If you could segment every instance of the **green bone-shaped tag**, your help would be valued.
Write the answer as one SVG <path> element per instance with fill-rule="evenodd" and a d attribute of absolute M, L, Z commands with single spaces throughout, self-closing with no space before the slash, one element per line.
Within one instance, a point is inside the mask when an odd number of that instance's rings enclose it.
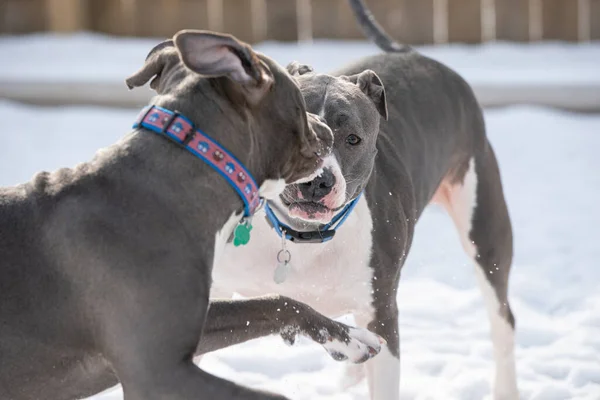
<path fill-rule="evenodd" d="M 250 232 L 252 229 L 252 225 L 248 221 L 244 221 L 239 223 L 235 229 L 234 234 L 234 238 L 233 242 L 234 246 L 246 245 L 250 239 Z"/>

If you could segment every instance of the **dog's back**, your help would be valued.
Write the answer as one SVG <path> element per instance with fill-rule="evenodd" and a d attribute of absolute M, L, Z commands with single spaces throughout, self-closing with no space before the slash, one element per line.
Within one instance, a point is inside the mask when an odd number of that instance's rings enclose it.
<path fill-rule="evenodd" d="M 389 113 L 389 121 L 381 121 L 378 148 L 379 154 L 390 152 L 389 157 L 378 157 L 386 161 L 400 159 L 411 178 L 414 186 L 415 205 L 420 214 L 436 190 L 441 179 L 449 179 L 462 178 L 470 158 L 475 152 L 485 149 L 485 130 L 483 117 L 472 90 L 463 78 L 446 66 L 415 51 L 401 51 L 380 54 L 364 58 L 333 73 L 335 76 L 356 74 L 367 69 L 373 70 L 381 79 L 385 87 Z"/>
<path fill-rule="evenodd" d="M 407 45 L 400 45 L 390 38 L 376 22 L 363 0 L 349 0 L 350 4 L 362 29 L 386 54 L 363 60 L 344 73 L 370 68 L 377 72 L 384 83 L 388 100 L 399 113 L 381 124 L 380 134 L 392 145 L 385 146 L 378 142 L 379 158 L 392 159 L 399 154 L 408 171 L 415 194 L 416 217 L 428 201 L 442 205 L 455 223 L 464 251 L 476 266 L 476 275 L 483 293 L 490 320 L 496 367 L 494 399 L 515 399 L 519 397 L 517 385 L 514 354 L 514 333 L 515 321 L 508 299 L 508 281 L 512 263 L 513 245 L 512 229 L 504 194 L 498 165 L 493 149 L 486 136 L 483 114 L 471 88 L 460 76 L 449 68 L 420 54 Z M 379 189 L 372 198 L 376 204 L 388 196 Z M 379 161 L 379 172 L 389 169 L 385 162 Z M 385 181 L 391 177 L 376 178 Z M 390 370 L 390 364 L 381 369 Z M 390 398 L 397 398 L 397 394 L 391 394 Z"/>

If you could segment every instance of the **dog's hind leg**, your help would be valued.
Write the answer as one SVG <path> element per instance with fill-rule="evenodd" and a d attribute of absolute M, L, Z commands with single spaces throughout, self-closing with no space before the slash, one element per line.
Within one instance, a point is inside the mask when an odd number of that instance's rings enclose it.
<path fill-rule="evenodd" d="M 497 162 L 490 144 L 486 141 L 482 149 L 471 159 L 466 173 L 462 179 L 446 178 L 440 187 L 434 198 L 434 202 L 442 203 L 455 223 L 464 249 L 470 258 L 475 262 L 478 281 L 483 294 L 491 325 L 491 331 L 496 367 L 494 399 L 518 399 L 514 354 L 514 329 L 515 321 L 507 298 L 508 282 L 513 250 L 511 225 L 505 201 Z"/>

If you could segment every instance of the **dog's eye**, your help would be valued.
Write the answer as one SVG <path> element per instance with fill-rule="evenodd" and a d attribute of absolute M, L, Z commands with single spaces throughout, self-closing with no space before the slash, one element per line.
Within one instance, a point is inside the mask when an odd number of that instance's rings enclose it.
<path fill-rule="evenodd" d="M 349 134 L 346 139 L 346 143 L 353 146 L 358 145 L 361 141 L 362 139 L 356 135 L 354 134 Z"/>

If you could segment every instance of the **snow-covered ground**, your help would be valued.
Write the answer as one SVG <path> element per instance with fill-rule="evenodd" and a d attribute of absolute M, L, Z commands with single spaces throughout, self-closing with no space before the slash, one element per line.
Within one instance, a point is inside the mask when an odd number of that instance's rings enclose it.
<path fill-rule="evenodd" d="M 163 39 L 119 38 L 89 33 L 80 33 L 75 35 L 39 34 L 20 36 L 0 36 L 0 48 L 5 55 L 4 62 L 0 63 L 0 77 L 18 80 L 86 81 L 122 82 L 126 76 L 139 68 L 149 50 Z M 456 44 L 418 47 L 420 51 L 452 67 L 472 83 L 491 82 L 502 84 L 518 81 L 530 83 L 534 81 L 546 84 L 553 83 L 577 83 L 583 85 L 600 82 L 600 74 L 597 63 L 600 59 L 600 42 L 569 44 L 557 42 L 542 42 L 534 44 L 520 44 L 500 42 L 475 46 Z M 268 55 L 284 65 L 293 60 L 309 63 L 320 71 L 328 71 L 332 66 L 343 65 L 360 57 L 379 53 L 377 47 L 367 41 L 339 41 L 317 40 L 312 43 L 291 43 L 263 42 L 253 47 Z"/>
<path fill-rule="evenodd" d="M 74 35 L 60 35 L 42 34 L 23 36 L 0 36 L 0 54 L 4 55 L 0 67 L 0 96 L 40 103 L 54 103 L 58 100 L 75 104 L 125 105 L 134 106 L 145 104 L 150 94 L 149 90 L 138 90 L 128 93 L 123 80 L 140 67 L 150 49 L 163 39 L 125 39 L 87 33 Z M 550 42 L 530 44 L 515 44 L 496 42 L 477 46 L 453 44 L 418 48 L 423 53 L 448 65 L 461 74 L 473 87 L 480 102 L 485 105 L 500 105 L 521 103 L 559 106 L 565 108 L 600 111 L 600 42 L 573 44 Z M 380 52 L 373 44 L 363 41 L 336 41 L 318 40 L 313 43 L 287 44 L 272 42 L 261 43 L 255 47 L 284 65 L 294 60 L 313 65 L 317 71 L 326 72 L 360 57 Z"/>
<path fill-rule="evenodd" d="M 489 134 L 498 156 L 515 233 L 515 255 L 510 294 L 517 321 L 517 353 L 519 382 L 523 398 L 535 400 L 600 400 L 600 232 L 600 115 L 583 115 L 532 107 L 514 107 L 486 112 Z M 416 238 L 400 284 L 399 304 L 401 316 L 402 375 L 401 390 L 404 399 L 482 399 L 489 394 L 493 366 L 487 319 L 473 274 L 473 268 L 463 253 L 449 218 L 439 209 L 429 208 L 418 225 Z M 112 143 L 128 131 L 137 109 L 107 109 L 83 107 L 41 108 L 0 101 L 0 185 L 11 185 L 28 180 L 36 171 L 72 165 L 91 158 L 97 149 Z M 338 385 L 345 364 L 333 362 L 320 346 L 304 341 L 289 349 L 277 337 L 254 341 L 207 355 L 200 365 L 213 373 L 251 386 L 265 388 L 284 393 L 294 399 L 366 399 L 365 382 L 344 392 Z M 122 399 L 120 389 L 95 397 L 99 400 Z"/>
<path fill-rule="evenodd" d="M 600 114 L 575 114 L 527 105 L 485 111 L 489 134 L 499 160 L 515 237 L 515 254 L 510 293 L 517 324 L 517 366 L 522 398 L 534 400 L 600 400 L 600 127 Z M 419 222 L 415 241 L 401 280 L 399 298 L 402 357 L 401 398 L 425 400 L 481 400 L 489 394 L 493 366 L 487 319 L 471 265 L 464 255 L 449 218 L 438 208 L 429 208 Z M 0 37 L 0 95 L 32 99 L 56 96 L 56 88 L 62 88 L 63 99 L 76 98 L 83 88 L 101 104 L 119 95 L 123 102 L 144 101 L 151 93 L 145 89 L 127 93 L 122 80 L 140 67 L 149 49 L 158 42 L 152 39 L 117 39 L 87 34 L 69 36 L 35 35 L 23 37 Z M 519 45 L 499 43 L 478 46 L 453 45 L 423 48 L 423 52 L 457 69 L 473 86 L 484 104 L 523 102 L 600 107 L 600 43 L 569 45 L 554 43 Z M 36 171 L 73 165 L 91 158 L 97 149 L 111 144 L 129 130 L 138 110 L 91 107 L 37 107 L 21 105 L 0 99 L 0 186 L 16 184 L 30 179 Z M 304 340 L 289 349 L 277 337 L 257 340 L 207 355 L 200 364 L 210 372 L 251 386 L 271 389 L 295 399 L 365 400 L 367 389 L 364 382 L 343 392 L 338 385 L 345 364 L 333 362 L 321 347 Z M 378 52 L 373 45 L 363 42 L 319 42 L 312 45 L 264 43 L 256 47 L 285 65 L 293 59 L 312 64 L 318 71 L 327 71 L 359 57 Z M 98 400 L 115 400 L 123 398 L 119 389 L 94 397 Z"/>

